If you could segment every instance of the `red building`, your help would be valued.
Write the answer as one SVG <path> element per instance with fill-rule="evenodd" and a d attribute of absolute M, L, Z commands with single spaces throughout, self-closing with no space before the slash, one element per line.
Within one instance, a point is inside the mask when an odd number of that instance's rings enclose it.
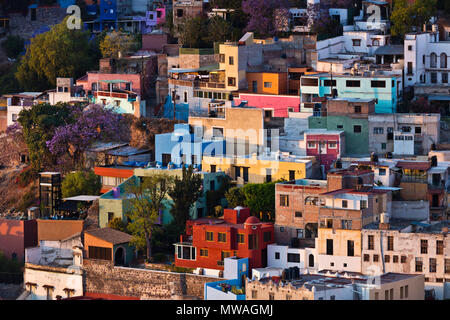
<path fill-rule="evenodd" d="M 0 250 L 8 259 L 16 259 L 22 262 L 24 258 L 25 248 L 34 247 L 38 245 L 37 226 L 37 220 L 35 220 L 0 219 Z"/>
<path fill-rule="evenodd" d="M 235 209 L 225 209 L 223 219 L 217 219 L 205 218 L 187 221 L 186 226 L 186 234 L 180 236 L 180 243 L 175 243 L 175 265 L 181 267 L 214 269 L 223 270 L 224 266 L 224 258 L 235 256 L 242 258 L 249 258 L 249 269 L 267 266 L 267 245 L 274 243 L 274 228 L 273 223 L 261 222 L 258 218 L 251 216 L 249 208 L 237 208 Z"/>
<path fill-rule="evenodd" d="M 307 156 L 315 156 L 318 162 L 325 167 L 325 173 L 329 170 L 332 163 L 342 155 L 345 150 L 345 136 L 344 131 L 329 131 L 321 129 L 316 129 L 305 132 L 306 152 Z"/>

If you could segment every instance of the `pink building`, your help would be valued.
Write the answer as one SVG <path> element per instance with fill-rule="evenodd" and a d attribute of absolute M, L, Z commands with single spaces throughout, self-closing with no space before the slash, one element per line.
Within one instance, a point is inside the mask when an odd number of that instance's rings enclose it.
<path fill-rule="evenodd" d="M 15 257 L 19 261 L 24 259 L 25 248 L 38 246 L 37 237 L 37 224 L 36 220 L 28 220 L 6 219 L 0 219 L 0 250 L 7 258 L 11 259 Z"/>
<path fill-rule="evenodd" d="M 292 95 L 272 95 L 264 94 L 244 93 L 240 93 L 238 98 L 234 99 L 236 105 L 240 104 L 243 100 L 248 102 L 247 106 L 265 109 L 265 116 L 280 117 L 288 117 L 288 112 L 300 112 L 300 97 Z"/>
<path fill-rule="evenodd" d="M 100 82 L 98 81 L 109 81 L 118 80 L 125 81 L 128 83 L 123 83 L 113 84 L 113 86 L 120 86 L 120 89 L 126 90 L 131 91 L 141 96 L 142 78 L 140 74 L 114 74 L 108 73 L 88 72 L 87 74 L 76 81 L 77 86 L 81 85 L 86 92 L 91 91 L 97 91 L 97 86 L 101 86 L 98 89 L 100 90 L 109 91 L 108 83 Z M 113 87 L 113 89 L 119 89 L 118 87 Z"/>
<path fill-rule="evenodd" d="M 345 138 L 344 131 L 328 131 L 324 129 L 313 129 L 305 132 L 304 135 L 306 146 L 306 152 L 307 156 L 315 156 L 318 162 L 325 167 L 325 173 L 329 170 L 331 165 L 336 159 L 340 158 L 345 150 Z"/>
<path fill-rule="evenodd" d="M 166 11 L 165 7 L 161 7 L 163 8 L 158 8 L 156 9 L 157 15 L 157 25 L 159 25 L 165 23 Z"/>

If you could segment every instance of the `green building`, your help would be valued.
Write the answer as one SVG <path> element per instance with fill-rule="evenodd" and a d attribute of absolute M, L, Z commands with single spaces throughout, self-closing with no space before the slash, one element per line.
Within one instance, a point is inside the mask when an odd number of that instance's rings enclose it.
<path fill-rule="evenodd" d="M 112 190 L 102 195 L 99 199 L 99 227 L 107 227 L 109 221 L 117 217 L 121 218 L 123 221 L 127 221 L 126 213 L 130 211 L 130 195 L 126 193 L 127 185 L 134 185 L 139 183 L 141 177 L 148 177 L 154 174 L 163 173 L 174 176 L 182 177 L 182 169 L 139 168 L 134 170 L 134 175 L 118 186 L 118 191 Z M 203 217 L 207 215 L 207 191 L 218 191 L 227 175 L 223 172 L 198 172 L 201 176 L 203 180 L 203 195 L 192 207 L 190 213 L 191 220 Z M 173 200 L 169 197 L 163 201 L 164 208 L 161 212 L 159 221 L 162 225 L 166 225 L 172 222 L 173 218 L 170 212 Z M 226 200 L 222 199 L 222 206 L 224 206 Z"/>

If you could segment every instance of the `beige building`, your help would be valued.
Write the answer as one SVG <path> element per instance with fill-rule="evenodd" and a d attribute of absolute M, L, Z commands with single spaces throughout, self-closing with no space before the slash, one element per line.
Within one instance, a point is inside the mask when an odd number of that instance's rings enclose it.
<path fill-rule="evenodd" d="M 405 114 L 397 113 L 395 114 L 370 114 L 368 118 L 369 122 L 369 151 L 379 154 L 384 154 L 388 152 L 399 153 L 394 150 L 394 132 L 407 133 L 413 134 L 414 147 L 411 151 L 415 154 L 427 155 L 431 148 L 432 144 L 438 144 L 440 140 L 440 114 Z"/>
<path fill-rule="evenodd" d="M 430 224 L 423 222 L 410 223 L 406 221 L 391 221 L 391 223 L 377 223 L 367 226 L 361 231 L 362 239 L 362 274 L 391 272 L 409 274 L 420 274 L 424 276 L 426 290 L 433 290 L 437 299 L 446 299 L 450 298 L 450 249 L 450 239 L 448 235 L 448 222 L 444 221 Z"/>

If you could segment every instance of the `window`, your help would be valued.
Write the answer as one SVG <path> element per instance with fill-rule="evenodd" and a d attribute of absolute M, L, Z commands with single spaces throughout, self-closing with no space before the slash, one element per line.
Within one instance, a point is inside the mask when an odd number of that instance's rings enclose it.
<path fill-rule="evenodd" d="M 401 256 L 401 263 L 406 263 L 406 256 Z"/>
<path fill-rule="evenodd" d="M 353 46 L 360 46 L 361 44 L 361 40 L 359 39 L 352 39 Z"/>
<path fill-rule="evenodd" d="M 361 125 L 354 125 L 353 130 L 354 128 L 354 133 L 361 133 L 362 129 L 361 131 L 362 128 Z"/>
<path fill-rule="evenodd" d="M 333 239 L 327 239 L 326 242 L 326 254 L 329 255 L 333 255 Z"/>
<path fill-rule="evenodd" d="M 18 114 L 12 114 L 12 120 L 13 122 L 17 122 L 18 116 Z"/>
<path fill-rule="evenodd" d="M 374 254 L 373 257 L 373 262 L 378 262 L 379 261 L 379 257 L 378 254 Z"/>
<path fill-rule="evenodd" d="M 275 259 L 278 260 L 280 259 L 280 253 L 279 252 L 275 252 Z"/>
<path fill-rule="evenodd" d="M 368 235 L 368 250 L 374 250 L 374 236 L 372 235 Z"/>
<path fill-rule="evenodd" d="M 269 300 L 275 300 L 274 295 L 274 293 L 269 293 Z"/>
<path fill-rule="evenodd" d="M 389 255 L 385 255 L 384 258 L 386 259 L 384 259 L 386 263 L 389 263 L 390 261 L 390 256 Z"/>
<path fill-rule="evenodd" d="M 257 249 L 257 242 L 256 235 L 248 235 L 248 246 L 249 250 Z"/>
<path fill-rule="evenodd" d="M 415 134 L 421 134 L 421 127 L 415 127 Z"/>
<path fill-rule="evenodd" d="M 284 232 L 284 227 L 280 227 L 280 232 Z"/>
<path fill-rule="evenodd" d="M 381 176 L 385 176 L 386 174 L 386 169 L 382 168 L 379 168 L 378 171 L 378 175 Z"/>
<path fill-rule="evenodd" d="M 384 128 L 382 127 L 374 127 L 374 131 L 373 129 L 374 134 L 384 134 Z"/>
<path fill-rule="evenodd" d="M 427 254 L 428 243 L 427 240 L 421 240 L 421 254 Z"/>
<path fill-rule="evenodd" d="M 443 241 L 441 240 L 437 240 L 436 243 L 436 254 L 441 255 L 443 254 L 443 249 L 444 249 L 443 245 Z"/>
<path fill-rule="evenodd" d="M 377 39 L 373 39 L 372 42 L 372 46 L 379 46 L 379 40 Z"/>
<path fill-rule="evenodd" d="M 214 241 L 213 232 L 210 232 L 206 231 L 206 241 Z"/>
<path fill-rule="evenodd" d="M 288 253 L 287 258 L 288 262 L 295 263 L 299 263 L 300 261 L 300 254 Z"/>
<path fill-rule="evenodd" d="M 90 245 L 88 250 L 89 252 L 89 258 L 94 259 L 107 260 L 111 261 L 112 259 L 112 257 L 111 248 L 101 247 L 91 246 Z"/>
<path fill-rule="evenodd" d="M 450 273 L 450 259 L 445 259 L 444 271 L 447 275 L 448 274 Z"/>
<path fill-rule="evenodd" d="M 398 260 L 398 255 L 394 255 L 393 258 L 393 263 L 398 263 L 399 259 Z"/>
<path fill-rule="evenodd" d="M 221 63 L 225 63 L 225 54 L 219 54 L 219 62 Z"/>
<path fill-rule="evenodd" d="M 337 125 L 337 129 L 343 129 L 343 125 Z"/>
<path fill-rule="evenodd" d="M 407 73 L 408 75 L 412 75 L 413 73 L 413 64 L 412 62 L 408 62 L 407 65 Z"/>
<path fill-rule="evenodd" d="M 332 149 L 336 149 L 337 147 L 337 142 L 334 141 L 330 141 L 328 144 L 328 148 Z"/>
<path fill-rule="evenodd" d="M 212 127 L 212 138 L 215 139 L 221 139 L 225 136 L 223 134 L 224 130 L 223 128 L 217 127 Z"/>
<path fill-rule="evenodd" d="M 358 80 L 347 80 L 346 83 L 346 87 L 360 87 L 360 81 Z"/>
<path fill-rule="evenodd" d="M 408 286 L 407 284 L 404 288 L 405 296 L 405 298 L 408 298 Z"/>
<path fill-rule="evenodd" d="M 331 86 L 335 87 L 336 85 L 336 80 L 324 80 L 324 86 L 327 87 L 331 87 Z"/>
<path fill-rule="evenodd" d="M 437 83 L 437 73 L 435 72 L 431 72 L 431 83 Z"/>
<path fill-rule="evenodd" d="M 295 170 L 289 170 L 289 181 L 295 180 Z"/>
<path fill-rule="evenodd" d="M 257 290 L 252 290 L 252 299 L 256 299 L 257 297 Z"/>
<path fill-rule="evenodd" d="M 400 299 L 403 299 L 404 295 L 404 287 L 402 287 L 404 286 L 400 287 Z"/>
<path fill-rule="evenodd" d="M 264 82 L 264 88 L 272 88 L 272 82 Z"/>
<path fill-rule="evenodd" d="M 379 293 L 377 292 L 375 292 L 375 296 L 374 300 L 379 300 Z"/>
<path fill-rule="evenodd" d="M 354 112 L 357 113 L 361 113 L 361 106 L 354 106 Z"/>
<path fill-rule="evenodd" d="M 308 142 L 308 148 L 311 149 L 315 149 L 316 147 L 316 143 L 314 142 Z"/>
<path fill-rule="evenodd" d="M 216 171 L 216 165 L 211 165 L 210 168 L 211 173 L 217 172 Z"/>
<path fill-rule="evenodd" d="M 354 256 L 354 241 L 350 240 L 347 240 L 347 256 Z"/>
<path fill-rule="evenodd" d="M 335 295 L 331 295 L 330 298 L 330 300 L 335 300 Z"/>
<path fill-rule="evenodd" d="M 415 271 L 418 272 L 422 272 L 423 270 L 423 262 L 421 257 L 416 257 L 415 264 Z"/>
<path fill-rule="evenodd" d="M 364 254 L 364 260 L 365 262 L 369 262 L 370 260 L 370 255 L 368 254 Z"/>
<path fill-rule="evenodd" d="M 449 73 L 446 72 L 442 73 L 442 83 L 448 83 L 448 74 Z"/>
<path fill-rule="evenodd" d="M 394 251 L 394 237 L 392 236 L 388 236 L 387 238 L 388 242 L 387 249 L 389 251 Z"/>
<path fill-rule="evenodd" d="M 341 220 L 342 224 L 342 229 L 351 230 L 352 228 L 352 220 Z"/>
<path fill-rule="evenodd" d="M 232 77 L 228 77 L 228 86 L 236 86 L 236 78 Z"/>
<path fill-rule="evenodd" d="M 374 80 L 372 80 L 371 83 L 371 87 L 374 88 L 385 88 L 386 86 L 386 81 Z"/>
<path fill-rule="evenodd" d="M 200 256 L 203 257 L 208 257 L 208 249 L 200 249 Z"/>
<path fill-rule="evenodd" d="M 285 207 L 289 207 L 289 195 L 280 195 L 280 206 Z"/>
<path fill-rule="evenodd" d="M 436 273 L 437 263 L 436 258 L 430 258 L 429 261 L 429 272 L 432 273 Z"/>
<path fill-rule="evenodd" d="M 346 200 L 342 200 L 342 208 L 347 208 L 348 206 L 348 201 Z"/>
<path fill-rule="evenodd" d="M 219 231 L 218 236 L 218 242 L 224 242 L 228 241 L 226 239 L 226 233 L 220 233 Z"/>
<path fill-rule="evenodd" d="M 108 212 L 108 224 L 114 217 L 114 213 L 112 212 Z"/>
<path fill-rule="evenodd" d="M 393 300 L 394 298 L 394 289 L 392 288 L 389 290 L 390 294 L 390 300 Z"/>
<path fill-rule="evenodd" d="M 413 50 L 413 46 L 412 45 L 408 45 L 408 51 L 412 51 Z"/>
<path fill-rule="evenodd" d="M 437 66 L 437 57 L 436 53 L 432 52 L 434 53 L 431 53 L 430 58 L 430 67 L 432 68 L 436 68 Z"/>
<path fill-rule="evenodd" d="M 361 209 L 366 209 L 368 207 L 367 202 L 367 200 L 360 200 L 360 209 L 363 210 Z"/>
<path fill-rule="evenodd" d="M 264 232 L 263 236 L 264 240 L 264 242 L 270 242 L 272 239 L 272 233 L 270 232 Z"/>
<path fill-rule="evenodd" d="M 302 216 L 302 212 L 298 211 L 295 212 L 295 217 L 297 218 L 301 218 Z"/>
<path fill-rule="evenodd" d="M 234 65 L 234 58 L 235 57 L 231 56 L 229 58 L 229 65 Z"/>
<path fill-rule="evenodd" d="M 188 101 L 188 96 L 187 92 L 184 92 L 184 102 L 187 103 Z"/>

